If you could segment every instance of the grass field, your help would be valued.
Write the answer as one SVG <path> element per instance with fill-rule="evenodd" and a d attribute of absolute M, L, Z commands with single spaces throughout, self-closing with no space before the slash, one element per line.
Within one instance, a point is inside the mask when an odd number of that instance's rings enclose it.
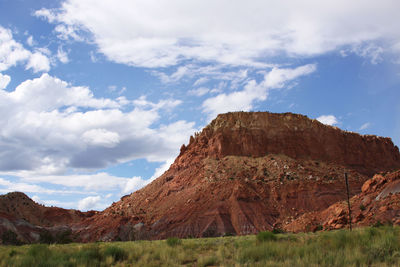
<path fill-rule="evenodd" d="M 63 245 L 49 245 L 39 244 L 19 246 L 0 246 L 0 266 L 7 266 L 400 266 L 400 227 L 383 226 L 357 229 L 352 231 L 342 230 L 327 232 L 292 234 L 274 234 L 266 232 L 251 236 L 235 236 L 214 238 L 192 239 L 183 239 L 171 238 L 167 240 L 79 244 L 75 243 Z"/>

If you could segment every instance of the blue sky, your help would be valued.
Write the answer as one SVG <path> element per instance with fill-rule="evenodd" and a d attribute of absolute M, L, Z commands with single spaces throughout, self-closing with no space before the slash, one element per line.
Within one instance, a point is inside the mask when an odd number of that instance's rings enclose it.
<path fill-rule="evenodd" d="M 163 173 L 178 154 L 181 145 L 188 142 L 190 134 L 200 130 L 219 113 L 238 110 L 300 113 L 346 130 L 391 137 L 396 146 L 400 144 L 400 31 L 399 1 L 376 1 L 248 1 L 190 1 L 82 0 L 44 1 L 0 0 L 0 193 L 23 191 L 39 203 L 83 210 L 94 209 L 101 210 L 124 195 L 140 188 Z"/>

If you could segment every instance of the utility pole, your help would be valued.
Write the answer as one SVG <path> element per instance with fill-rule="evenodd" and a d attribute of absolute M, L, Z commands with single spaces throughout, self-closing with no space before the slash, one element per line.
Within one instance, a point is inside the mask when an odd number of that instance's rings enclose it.
<path fill-rule="evenodd" d="M 345 179 L 347 194 L 348 211 L 349 215 L 349 223 L 350 231 L 352 231 L 352 224 L 351 211 L 350 200 L 350 196 L 348 180 L 347 172 L 345 172 Z"/>

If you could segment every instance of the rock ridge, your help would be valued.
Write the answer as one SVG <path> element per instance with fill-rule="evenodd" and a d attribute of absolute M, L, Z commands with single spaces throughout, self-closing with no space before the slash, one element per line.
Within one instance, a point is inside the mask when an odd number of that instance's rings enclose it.
<path fill-rule="evenodd" d="M 200 132 L 191 137 L 188 146 L 182 146 L 181 153 L 176 161 L 179 165 L 182 157 L 187 156 L 187 149 L 192 153 L 205 157 L 220 158 L 231 155 L 260 157 L 269 154 L 283 154 L 295 159 L 314 160 L 320 160 L 326 162 L 333 162 L 358 171 L 369 176 L 383 170 L 394 170 L 400 167 L 400 155 L 398 147 L 394 145 L 390 138 L 371 135 L 361 135 L 357 133 L 342 130 L 336 127 L 325 125 L 314 119 L 310 119 L 304 115 L 289 113 L 249 112 L 231 112 L 229 113 L 221 114 Z"/>

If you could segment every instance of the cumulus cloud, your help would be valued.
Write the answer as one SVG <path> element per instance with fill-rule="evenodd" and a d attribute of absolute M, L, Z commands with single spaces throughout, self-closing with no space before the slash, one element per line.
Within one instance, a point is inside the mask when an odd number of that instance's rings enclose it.
<path fill-rule="evenodd" d="M 46 56 L 39 52 L 36 52 L 32 54 L 31 55 L 26 66 L 26 69 L 31 69 L 35 72 L 39 72 L 41 71 L 48 72 L 50 69 L 50 60 Z"/>
<path fill-rule="evenodd" d="M 40 51 L 32 52 L 24 48 L 22 44 L 15 41 L 13 38 L 11 30 L 4 28 L 0 26 L 0 71 L 4 71 L 17 64 L 22 63 L 26 64 L 26 69 L 31 69 L 35 72 L 48 71 L 50 70 L 50 63 L 49 58 Z"/>
<path fill-rule="evenodd" d="M 11 80 L 11 77 L 9 75 L 5 75 L 1 73 L 0 74 L 0 90 L 5 89 Z"/>
<path fill-rule="evenodd" d="M 114 147 L 119 144 L 120 138 L 118 133 L 109 131 L 105 129 L 92 129 L 83 133 L 82 137 L 88 144 L 97 145 L 112 148 L 110 147 Z"/>
<path fill-rule="evenodd" d="M 37 174 L 46 175 L 63 173 L 70 169 L 93 170 L 136 159 L 144 158 L 150 161 L 164 162 L 179 153 L 179 148 L 195 130 L 193 122 L 179 121 L 156 127 L 151 126 L 161 118 L 161 110 L 171 110 L 182 102 L 171 98 L 154 103 L 143 97 L 130 102 L 122 96 L 116 99 L 102 98 L 96 98 L 88 87 L 75 86 L 44 73 L 41 77 L 23 82 L 12 91 L 0 91 L 0 148 L 0 171 L 16 172 L 29 171 L 31 175 Z"/>
<path fill-rule="evenodd" d="M 297 78 L 311 73 L 316 70 L 316 65 L 312 64 L 309 64 L 292 69 L 285 68 L 285 69 L 274 68 L 269 72 L 265 74 L 263 80 L 258 83 L 254 80 L 251 80 L 245 85 L 243 90 L 233 92 L 228 94 L 222 93 L 214 97 L 209 98 L 204 101 L 202 105 L 203 111 L 204 112 L 209 114 L 209 120 L 218 114 L 230 111 L 249 111 L 253 106 L 254 102 L 266 100 L 268 95 L 268 90 L 273 89 L 278 89 L 284 87 L 287 82 L 292 81 Z"/>
<path fill-rule="evenodd" d="M 55 24 L 60 37 L 84 40 L 91 39 L 98 45 L 99 51 L 112 61 L 135 66 L 152 67 L 162 67 L 174 65 L 188 59 L 203 61 L 216 61 L 224 64 L 262 66 L 264 58 L 283 53 L 290 56 L 313 56 L 345 47 L 349 47 L 378 42 L 383 42 L 382 50 L 390 50 L 392 45 L 400 40 L 400 33 L 397 26 L 400 22 L 397 12 L 400 8 L 400 3 L 392 0 L 368 1 L 357 0 L 350 3 L 344 0 L 330 1 L 307 0 L 291 2 L 283 1 L 276 2 L 264 1 L 241 2 L 204 0 L 195 3 L 176 0 L 162 1 L 151 1 L 127 0 L 119 1 L 117 5 L 111 1 L 86 0 L 88 1 L 70 0 L 63 2 L 59 9 L 42 9 L 35 12 L 36 16 L 42 17 Z M 364 51 L 367 53 L 377 51 Z"/>
<path fill-rule="evenodd" d="M 332 125 L 330 126 L 337 124 L 338 124 L 338 120 L 337 119 L 334 115 L 322 115 L 318 117 L 317 120 L 322 123 L 328 125 Z"/>
<path fill-rule="evenodd" d="M 78 209 L 83 211 L 87 211 L 87 210 L 96 208 L 101 199 L 101 197 L 99 196 L 89 196 L 79 201 L 78 205 Z"/>

